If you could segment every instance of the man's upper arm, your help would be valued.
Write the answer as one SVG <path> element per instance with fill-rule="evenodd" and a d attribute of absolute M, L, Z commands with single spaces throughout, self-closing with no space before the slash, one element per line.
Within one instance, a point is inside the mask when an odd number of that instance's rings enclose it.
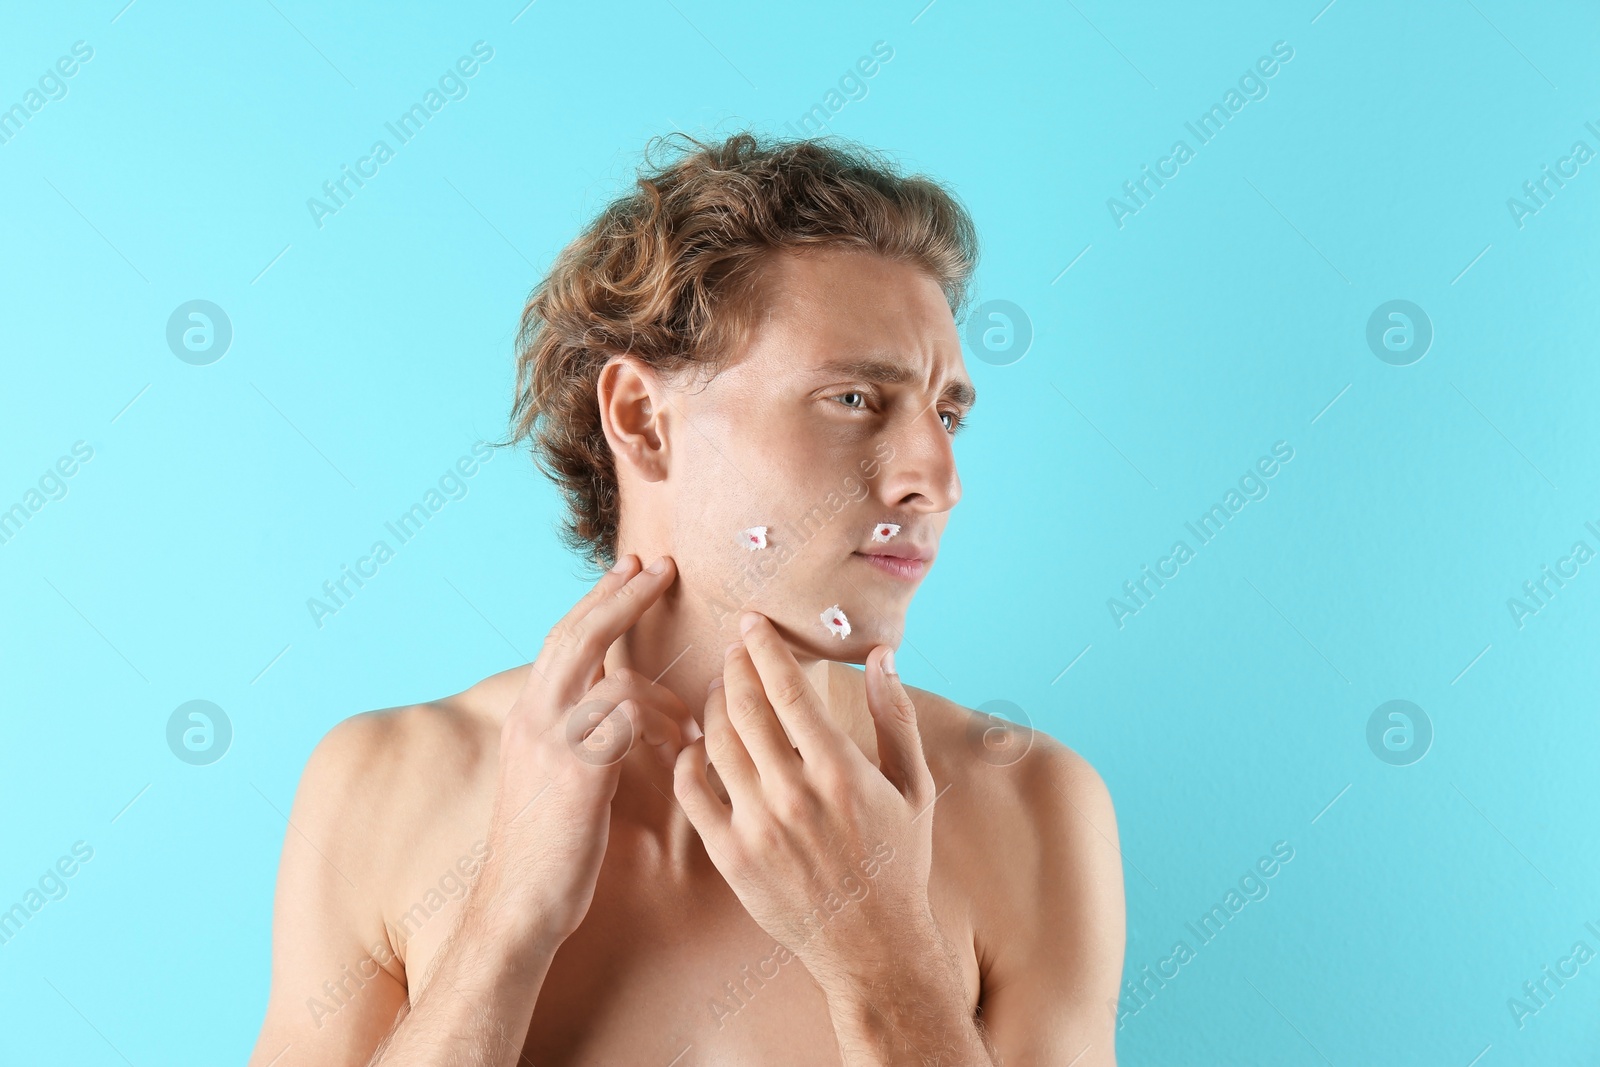
<path fill-rule="evenodd" d="M 394 757 L 384 751 L 393 729 L 389 713 L 357 715 L 334 726 L 316 746 L 301 777 L 285 835 L 274 902 L 271 990 L 265 1019 L 248 1067 L 337 1067 L 366 1064 L 406 1000 L 403 969 L 392 953 L 384 926 L 375 873 L 384 868 L 370 858 L 376 813 L 382 811 L 383 776 L 368 773 Z"/>
<path fill-rule="evenodd" d="M 1017 899 L 1023 909 L 1004 925 L 985 984 L 981 1021 L 1005 1064 L 1049 1063 L 1088 1067 L 1114 1066 L 1116 1007 L 1124 955 L 1125 913 L 1121 859 L 1113 805 L 1103 781 L 1087 762 L 1063 746 L 1048 741 L 1016 766 L 1032 844 L 1037 850 L 1037 865 L 1024 864 L 1029 883 Z"/>

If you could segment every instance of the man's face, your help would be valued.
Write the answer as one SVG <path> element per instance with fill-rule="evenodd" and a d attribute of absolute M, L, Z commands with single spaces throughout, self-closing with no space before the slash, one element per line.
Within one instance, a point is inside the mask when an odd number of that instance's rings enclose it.
<path fill-rule="evenodd" d="M 777 254 L 766 268 L 758 317 L 747 348 L 710 381 L 687 381 L 670 391 L 676 417 L 667 485 L 675 515 L 672 548 L 685 594 L 705 607 L 725 632 L 735 630 L 739 611 L 750 608 L 769 616 L 800 654 L 861 663 L 875 644 L 899 645 L 907 608 L 936 554 L 942 532 L 961 491 L 952 445 L 952 429 L 967 412 L 970 382 L 965 374 L 956 326 L 939 284 L 917 267 L 865 252 L 833 249 L 803 254 Z M 849 626 L 848 637 L 822 621 L 836 607 Z M 743 532 L 764 525 L 766 548 L 752 549 Z M 885 542 L 873 538 L 882 523 L 900 526 Z M 906 551 L 922 562 L 877 556 Z"/>

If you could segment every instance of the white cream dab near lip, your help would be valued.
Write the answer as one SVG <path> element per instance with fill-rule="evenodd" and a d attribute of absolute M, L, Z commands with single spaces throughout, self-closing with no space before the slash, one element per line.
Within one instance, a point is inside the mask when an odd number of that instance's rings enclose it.
<path fill-rule="evenodd" d="M 897 524 L 889 523 L 882 523 L 877 526 L 874 531 L 872 537 L 873 541 L 878 542 L 886 542 L 899 532 L 901 527 Z"/>
<path fill-rule="evenodd" d="M 842 639 L 851 632 L 851 625 L 840 607 L 836 604 L 821 613 L 820 618 L 824 626 Z"/>
<path fill-rule="evenodd" d="M 767 548 L 767 533 L 768 527 L 763 525 L 751 527 L 744 530 L 738 535 L 740 543 L 750 551 Z"/>

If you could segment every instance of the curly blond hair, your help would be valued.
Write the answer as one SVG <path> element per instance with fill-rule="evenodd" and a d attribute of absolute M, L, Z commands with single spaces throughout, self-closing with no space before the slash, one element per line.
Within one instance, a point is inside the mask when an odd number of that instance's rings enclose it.
<path fill-rule="evenodd" d="M 597 377 L 612 355 L 628 353 L 670 378 L 691 371 L 713 374 L 742 347 L 756 318 L 760 269 L 773 251 L 843 245 L 914 263 L 938 281 L 955 316 L 962 315 L 978 256 L 978 239 L 971 217 L 954 194 L 925 175 L 906 176 L 876 151 L 833 137 L 778 141 L 741 131 L 715 144 L 678 133 L 651 139 L 634 190 L 610 203 L 558 256 L 525 303 L 516 342 L 516 381 L 509 444 L 527 440 L 539 469 L 556 483 L 568 510 L 559 532 L 563 543 L 599 568 L 614 565 L 620 516 L 618 481 L 598 406 Z M 658 163 L 651 158 L 659 148 L 670 157 Z"/>

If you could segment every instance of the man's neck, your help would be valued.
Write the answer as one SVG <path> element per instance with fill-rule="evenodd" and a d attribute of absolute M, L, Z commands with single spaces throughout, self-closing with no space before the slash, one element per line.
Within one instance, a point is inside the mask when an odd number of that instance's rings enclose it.
<path fill-rule="evenodd" d="M 738 614 L 727 614 L 720 625 L 679 598 L 664 598 L 645 612 L 640 621 L 611 647 L 604 662 L 607 675 L 624 668 L 635 671 L 678 696 L 697 726 L 703 728 L 707 688 L 712 678 L 722 676 L 727 646 L 738 637 Z M 618 819 L 658 843 L 655 847 L 674 858 L 673 862 L 689 866 L 698 849 L 697 837 L 673 794 L 673 769 L 661 767 L 648 745 L 637 745 L 624 759 L 613 805 L 613 830 L 620 830 Z M 834 687 L 839 671 L 833 661 L 795 656 L 801 670 L 833 720 L 861 743 L 863 726 L 868 754 L 876 752 L 875 733 L 863 706 L 852 700 L 848 683 Z M 723 792 L 712 767 L 713 787 Z"/>
<path fill-rule="evenodd" d="M 606 674 L 627 667 L 675 693 L 697 725 L 701 725 L 709 680 L 722 674 L 727 645 L 738 638 L 738 613 L 727 613 L 719 622 L 697 606 L 686 602 L 679 588 L 672 589 L 647 611 L 638 623 L 609 649 L 603 664 Z M 691 832 L 672 794 L 673 771 L 658 764 L 649 746 L 640 744 L 624 758 L 615 804 L 616 812 L 630 822 L 656 828 L 651 833 L 665 833 L 676 852 Z M 862 675 L 834 661 L 796 656 L 796 661 L 831 718 L 853 739 L 871 761 L 876 759 L 876 734 L 865 702 Z M 526 680 L 526 669 L 516 668 L 480 682 L 482 696 L 503 716 Z"/>
<path fill-rule="evenodd" d="M 612 646 L 605 659 L 605 669 L 608 674 L 625 666 L 675 693 L 698 724 L 703 724 L 703 712 L 709 681 L 722 675 L 728 645 L 740 639 L 738 628 L 739 613 L 728 613 L 719 623 L 671 593 L 648 610 L 637 624 Z M 796 660 L 812 688 L 836 722 L 848 729 L 848 720 L 841 721 L 831 688 L 831 661 L 795 655 Z"/>

